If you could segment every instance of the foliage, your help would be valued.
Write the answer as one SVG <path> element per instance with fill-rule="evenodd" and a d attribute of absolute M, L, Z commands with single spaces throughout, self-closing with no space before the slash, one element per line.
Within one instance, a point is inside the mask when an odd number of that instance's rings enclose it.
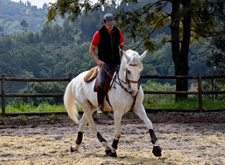
<path fill-rule="evenodd" d="M 212 79 L 211 81 L 207 81 L 203 82 L 203 90 L 208 91 L 225 91 L 225 80 L 223 79 Z M 225 101 L 225 95 L 223 94 L 218 94 L 214 95 L 205 95 L 204 97 L 208 99 L 221 101 Z"/>
<path fill-rule="evenodd" d="M 154 108 L 161 109 L 159 108 L 166 109 L 198 109 L 198 96 L 194 95 L 188 95 L 188 99 L 176 102 L 175 101 L 175 96 L 171 94 L 145 94 L 144 99 L 144 104 L 145 108 Z M 218 94 L 216 95 L 203 95 L 203 108 L 207 109 L 208 108 L 224 108 L 225 104 L 225 98 L 224 94 Z M 141 84 L 144 91 L 175 91 L 175 85 L 172 85 L 168 83 L 164 83 L 164 84 L 149 81 L 145 84 Z M 206 81 L 208 82 L 203 82 L 203 91 L 213 91 L 211 90 L 218 91 L 225 91 L 225 86 L 219 82 L 215 81 L 214 80 L 214 85 L 213 89 L 210 81 Z"/>
<path fill-rule="evenodd" d="M 189 60 L 188 58 L 190 68 L 189 73 L 189 75 L 194 75 L 194 76 L 198 74 L 199 73 L 201 73 L 202 76 L 212 75 L 212 70 L 213 68 L 207 65 L 207 62 L 209 58 L 211 55 L 210 43 L 208 42 L 204 42 L 202 39 L 200 43 L 193 43 L 190 47 L 191 51 L 192 50 L 189 56 Z"/>
<path fill-rule="evenodd" d="M 214 46 L 212 46 L 212 54 L 209 58 L 208 61 L 208 65 L 210 66 L 214 66 L 214 74 L 220 74 L 224 75 L 225 73 L 225 69 L 224 71 L 225 65 L 225 35 L 221 35 L 221 36 L 215 38 L 213 42 L 214 44 Z"/>
<path fill-rule="evenodd" d="M 59 105 L 51 105 L 47 103 L 41 103 L 37 106 L 33 106 L 35 105 L 32 103 L 29 104 L 25 103 L 14 102 L 16 101 L 7 104 L 6 109 L 6 113 L 10 113 L 27 112 L 66 112 L 65 106 L 61 104 Z M 151 104 L 147 103 L 144 103 L 144 107 L 147 108 L 155 108 L 160 109 L 158 108 L 167 109 L 198 109 L 198 98 L 196 97 L 190 97 L 186 100 L 175 103 L 168 100 L 160 100 L 156 103 Z M 207 109 L 210 108 L 224 108 L 225 104 L 225 102 L 223 101 L 215 100 L 215 101 L 210 99 L 204 98 L 203 101 L 203 108 Z M 82 111 L 82 110 L 79 106 L 77 110 Z M 22 118 L 26 118 L 26 116 L 21 116 Z"/>
<path fill-rule="evenodd" d="M 39 83 L 30 83 L 29 88 L 29 93 L 34 93 L 32 94 L 39 93 L 53 93 L 64 93 L 65 86 L 63 86 L 57 83 L 53 82 L 41 82 Z M 43 102 L 45 102 L 52 105 L 57 104 L 62 104 L 63 102 L 62 98 L 60 97 L 39 97 L 35 97 L 33 98 L 29 98 L 29 99 L 32 103 L 35 106 L 39 105 Z M 28 93 L 27 88 L 20 90 L 19 93 Z M 17 101 L 20 100 L 23 102 L 26 102 L 27 100 L 27 98 L 22 98 L 18 99 L 14 99 L 17 100 Z"/>
<path fill-rule="evenodd" d="M 29 103 L 30 104 L 26 103 L 17 101 L 14 101 L 7 104 L 6 108 L 6 112 L 9 113 L 27 112 L 59 112 L 66 111 L 66 110 L 63 104 L 57 105 L 51 105 L 47 103 L 43 102 L 41 103 L 37 106 L 35 106 L 33 102 Z"/>
<path fill-rule="evenodd" d="M 146 84 L 142 84 L 142 87 L 144 91 L 174 91 L 176 90 L 176 86 L 174 85 L 169 84 L 171 83 L 165 83 L 163 84 L 155 82 L 151 82 L 149 79 Z M 174 102 L 175 98 L 174 95 L 170 95 L 154 94 L 145 94 L 144 103 L 151 104 L 155 104 L 159 102 L 169 101 L 170 102 Z"/>
<path fill-rule="evenodd" d="M 217 35 L 223 33 L 225 29 L 224 24 L 225 17 L 223 13 L 224 3 L 223 1 L 219 0 L 212 1 L 208 0 L 197 0 L 189 1 L 191 0 L 177 1 L 173 2 L 169 0 L 158 0 L 160 1 L 153 0 L 149 2 L 142 0 L 138 1 L 128 0 L 122 0 L 120 4 L 117 7 L 116 18 L 117 22 L 124 31 L 128 32 L 128 36 L 132 39 L 137 40 L 141 39 L 144 46 L 149 50 L 153 50 L 156 48 L 154 42 L 150 41 L 150 37 L 154 32 L 155 30 L 159 30 L 167 25 L 174 26 L 173 23 L 181 23 L 180 29 L 177 31 L 179 35 L 180 41 L 186 37 L 184 33 L 185 31 L 185 19 L 190 19 L 192 35 L 192 41 L 198 41 L 202 37 L 207 37 Z M 58 13 L 64 19 L 67 12 L 69 15 L 69 20 L 73 21 L 82 14 L 82 11 L 87 14 L 96 10 L 100 9 L 100 7 L 105 7 L 106 9 L 110 6 L 112 8 L 116 6 L 116 0 L 107 1 L 103 0 L 99 0 L 93 4 L 89 1 L 74 1 L 76 2 L 59 0 L 56 2 L 51 4 L 49 8 L 48 15 L 48 23 L 55 19 Z M 175 15 L 174 16 L 176 20 L 173 20 L 173 11 Z M 177 11 L 173 5 L 177 5 Z M 173 6 L 172 11 L 170 10 Z"/>
<path fill-rule="evenodd" d="M 24 18 L 20 23 L 20 27 L 21 26 L 23 31 L 27 31 L 28 24 Z"/>
<path fill-rule="evenodd" d="M 144 107 L 147 108 L 152 109 L 150 108 L 165 109 L 198 109 L 198 98 L 196 97 L 189 97 L 185 100 L 179 101 L 176 103 L 169 100 L 160 100 L 157 102 L 152 104 L 144 103 Z M 224 108 L 225 104 L 225 102 L 224 101 L 216 100 L 209 99 L 204 97 L 203 100 L 203 109 L 209 109 L 220 108 Z"/>
<path fill-rule="evenodd" d="M 67 19 L 61 24 L 44 25 L 41 30 L 36 32 L 29 31 L 30 22 L 28 18 L 23 17 L 17 22 L 21 32 L 20 23 L 22 19 L 26 20 L 29 26 L 27 32 L 23 32 L 12 35 L 3 35 L 0 39 L 0 73 L 4 73 L 8 77 L 31 78 L 52 78 L 67 77 L 70 72 L 76 77 L 81 72 L 87 70 L 96 65 L 88 52 L 91 39 L 95 31 L 99 29 L 102 25 L 102 18 L 105 13 L 109 12 L 116 13 L 116 10 L 132 11 L 132 9 L 136 9 L 148 3 L 148 1 L 140 1 L 141 3 L 133 4 L 128 2 L 127 4 L 112 4 L 112 7 L 106 7 L 110 4 L 105 4 L 104 10 L 97 8 L 100 10 L 93 10 L 91 14 L 86 16 L 83 12 L 78 18 L 72 22 Z M 169 27 L 165 26 L 165 29 L 158 30 L 153 33 L 150 39 L 155 45 L 156 50 L 148 54 L 143 62 L 144 64 L 144 68 L 143 75 L 173 75 L 175 71 L 173 62 L 170 42 L 166 41 L 170 40 L 169 33 Z M 197 72 L 201 72 L 205 76 L 209 70 L 205 64 L 207 58 L 205 55 L 199 56 L 193 56 L 195 55 L 189 57 L 190 75 L 196 75 Z M 7 82 L 6 92 L 10 92 L 15 93 L 26 87 L 26 84 L 20 85 L 11 82 Z M 123 31 L 126 47 L 128 49 L 134 49 L 140 42 L 139 40 L 133 41 L 128 40 L 129 34 Z M 205 49 L 208 45 L 204 40 L 201 44 L 197 43 L 193 43 L 191 48 L 192 52 L 198 53 Z M 24 4 L 15 5 L 15 3 L 11 2 L 9 3 L 3 3 L 0 8 L 5 5 L 12 5 L 12 9 L 14 9 L 18 6 L 22 5 L 21 10 L 26 11 L 30 9 L 29 6 L 25 6 Z M 139 46 L 136 50 L 141 54 L 146 49 L 142 46 Z M 171 6 L 165 6 L 165 11 L 169 13 Z M 66 1 L 57 1 L 57 3 L 63 3 L 60 5 L 65 5 Z M 38 18 L 39 9 L 34 12 Z M 38 24 L 37 20 L 33 19 L 33 20 L 37 26 Z M 40 16 L 43 21 L 44 16 Z M 122 26 L 119 23 L 120 29 Z M 174 81 L 169 82 L 174 84 Z M 152 3 L 157 1 L 151 1 Z M 163 84 L 164 80 L 161 81 Z M 73 17 L 68 18 L 72 19 Z"/>
<path fill-rule="evenodd" d="M 20 24 L 23 20 L 26 20 L 28 27 L 27 25 L 27 30 L 30 31 L 37 32 L 37 31 L 42 29 L 47 12 L 45 8 L 41 9 L 39 9 L 35 6 L 31 6 L 30 2 L 28 1 L 27 0 L 28 4 L 25 4 L 21 2 L 19 3 L 14 2 L 10 0 L 0 0 L 0 26 L 2 26 L 4 36 L 5 35 L 16 34 L 22 31 Z"/>
<path fill-rule="evenodd" d="M 225 1 L 217 0 L 212 1 L 210 0 L 158 0 L 149 1 L 147 2 L 143 0 L 138 1 L 136 0 L 122 0 L 120 5 L 118 5 L 118 10 L 115 17 L 119 25 L 124 31 L 128 33 L 128 38 L 129 38 L 135 41 L 140 41 L 138 46 L 142 44 L 145 49 L 152 51 L 156 49 L 157 45 L 150 38 L 156 31 L 161 29 L 166 26 L 170 27 L 171 33 L 170 40 L 167 41 L 171 43 L 172 57 L 174 65 L 175 75 L 188 75 L 189 68 L 188 63 L 188 59 L 190 44 L 195 41 L 199 41 L 200 39 L 219 35 L 225 33 L 224 19 L 225 21 L 224 10 Z M 100 6 L 106 7 L 109 6 L 115 6 L 115 1 L 113 0 L 109 1 L 99 0 L 93 5 L 90 1 L 67 1 L 59 0 L 50 6 L 47 18 L 48 19 L 48 23 L 55 19 L 55 18 L 58 13 L 63 19 L 68 12 L 69 18 L 72 22 L 84 11 L 86 14 L 100 8 Z M 176 91 L 188 91 L 188 83 L 187 79 L 176 79 Z M 176 95 L 176 102 L 180 99 L 186 99 L 187 95 Z M 166 40 L 164 37 L 161 42 L 166 44 Z"/>

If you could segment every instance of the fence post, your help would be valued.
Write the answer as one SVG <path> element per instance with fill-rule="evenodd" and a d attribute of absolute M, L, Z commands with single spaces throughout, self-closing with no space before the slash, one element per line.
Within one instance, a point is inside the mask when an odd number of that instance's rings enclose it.
<path fill-rule="evenodd" d="M 72 79 L 72 74 L 70 72 L 69 77 L 69 83 Z"/>
<path fill-rule="evenodd" d="M 203 108 L 202 95 L 202 84 L 201 73 L 198 73 L 198 97 L 199 107 L 199 111 L 202 112 Z"/>
<path fill-rule="evenodd" d="M 3 73 L 1 76 L 1 93 L 2 97 L 1 95 L 2 110 L 2 116 L 5 116 L 5 97 L 4 84 L 5 78 Z"/>

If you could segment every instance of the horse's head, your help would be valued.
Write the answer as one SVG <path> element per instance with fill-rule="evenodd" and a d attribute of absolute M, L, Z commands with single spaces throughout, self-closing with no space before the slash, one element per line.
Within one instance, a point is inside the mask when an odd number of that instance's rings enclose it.
<path fill-rule="evenodd" d="M 128 51 L 123 51 L 123 57 L 121 65 L 121 68 L 123 72 L 123 76 L 124 76 L 126 82 L 128 83 L 129 87 L 129 92 L 133 95 L 131 96 L 136 96 L 138 92 L 139 88 L 139 82 L 141 74 L 142 69 L 143 71 L 143 66 L 142 61 L 146 55 L 147 51 L 146 51 L 140 56 L 136 51 L 130 50 L 126 50 Z"/>

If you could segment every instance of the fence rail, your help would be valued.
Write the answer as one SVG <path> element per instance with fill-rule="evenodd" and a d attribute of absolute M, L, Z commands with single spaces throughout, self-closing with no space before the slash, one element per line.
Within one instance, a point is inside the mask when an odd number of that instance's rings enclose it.
<path fill-rule="evenodd" d="M 155 111 L 165 111 L 186 112 L 192 112 L 201 111 L 199 112 L 206 111 L 218 111 L 225 110 L 225 107 L 223 108 L 203 109 L 202 96 L 204 94 L 225 94 L 225 91 L 202 91 L 202 79 L 208 79 L 225 78 L 225 76 L 202 76 L 199 72 L 198 76 L 165 76 L 151 75 L 147 75 L 141 76 L 141 79 L 180 79 L 178 78 L 187 79 L 194 79 L 198 80 L 198 90 L 197 92 L 189 91 L 144 91 L 145 94 L 187 94 L 198 95 L 198 101 L 199 99 L 198 105 L 198 109 L 161 109 L 163 108 L 157 109 L 146 109 L 147 112 L 148 110 Z M 46 112 L 18 113 L 6 113 L 5 110 L 5 103 L 6 105 L 5 98 L 8 97 L 63 97 L 64 93 L 50 93 L 52 94 L 47 93 L 43 94 L 44 93 L 38 93 L 34 94 L 30 93 L 25 94 L 25 93 L 20 94 L 18 93 L 5 93 L 5 84 L 7 81 L 20 82 L 68 82 L 72 80 L 72 76 L 73 75 L 69 74 L 68 78 L 61 78 L 53 79 L 47 78 L 49 79 L 37 78 L 27 79 L 19 78 L 15 78 L 5 77 L 3 73 L 0 78 L 1 82 L 1 91 L 0 98 L 1 96 L 2 113 L 1 111 L 2 116 L 28 114 L 26 115 L 38 114 L 36 115 L 53 113 L 58 114 L 62 114 L 66 112 Z"/>

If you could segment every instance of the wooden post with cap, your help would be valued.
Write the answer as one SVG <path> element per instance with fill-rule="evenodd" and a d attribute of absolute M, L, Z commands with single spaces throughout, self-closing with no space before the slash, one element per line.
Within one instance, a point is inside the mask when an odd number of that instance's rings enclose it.
<path fill-rule="evenodd" d="M 2 116 L 5 116 L 5 96 L 4 85 L 5 77 L 3 73 L 1 76 L 1 96 L 2 110 Z"/>
<path fill-rule="evenodd" d="M 203 107 L 202 94 L 202 84 L 201 73 L 198 73 L 198 97 L 199 107 L 199 111 L 202 112 L 203 111 Z"/>

